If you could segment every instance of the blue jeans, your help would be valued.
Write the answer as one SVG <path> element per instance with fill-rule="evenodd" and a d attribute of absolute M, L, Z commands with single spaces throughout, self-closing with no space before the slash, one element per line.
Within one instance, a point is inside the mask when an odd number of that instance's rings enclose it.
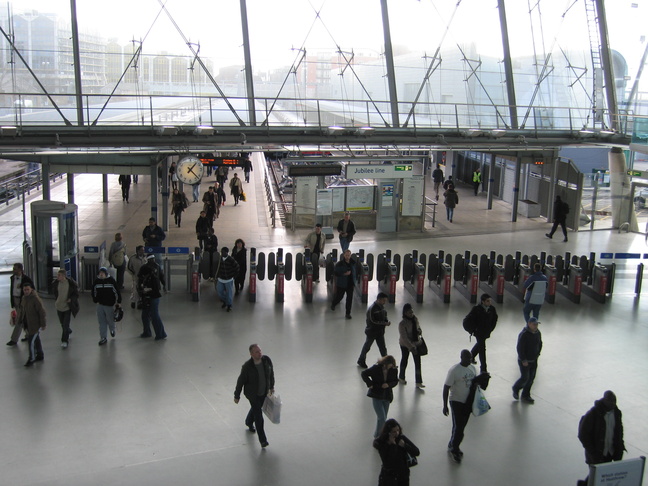
<path fill-rule="evenodd" d="M 531 388 L 533 384 L 536 374 L 537 370 L 537 361 L 528 362 L 527 366 L 524 366 L 521 360 L 518 359 L 518 363 L 521 375 L 521 377 L 517 380 L 513 386 L 513 388 L 516 392 L 522 390 L 522 398 L 529 398 L 531 393 Z"/>
<path fill-rule="evenodd" d="M 532 311 L 535 318 L 539 318 L 539 314 L 542 304 L 535 304 L 525 303 L 524 307 L 523 308 L 523 313 L 525 321 L 527 324 L 531 316 Z"/>
<path fill-rule="evenodd" d="M 68 309 L 67 311 L 57 311 L 58 316 L 62 327 L 62 335 L 61 342 L 67 343 L 69 339 L 70 330 L 71 314 L 71 310 Z"/>
<path fill-rule="evenodd" d="M 376 428 L 374 434 L 374 438 L 377 438 L 380 434 L 387 419 L 387 415 L 390 407 L 390 402 L 382 399 L 372 398 L 372 402 L 377 418 Z"/>
<path fill-rule="evenodd" d="M 100 338 L 105 340 L 107 337 L 107 332 L 108 328 L 113 332 L 115 331 L 114 312 L 114 307 L 97 304 L 97 315 L 99 324 Z"/>
<path fill-rule="evenodd" d="M 452 221 L 453 218 L 454 208 L 448 207 L 446 207 L 447 216 L 447 220 L 450 221 Z"/>
<path fill-rule="evenodd" d="M 143 327 L 143 334 L 147 336 L 151 336 L 151 331 L 150 327 L 151 321 L 156 339 L 163 339 L 167 337 L 163 324 L 159 314 L 159 306 L 160 298 L 154 298 L 152 299 L 147 299 L 150 303 L 150 305 L 143 305 L 141 314 Z"/>
<path fill-rule="evenodd" d="M 221 300 L 229 307 L 231 307 L 233 298 L 234 290 L 234 283 L 233 278 L 223 282 L 218 278 L 216 288 L 217 292 Z"/>
<path fill-rule="evenodd" d="M 339 239 L 340 241 L 340 245 L 343 253 L 348 249 L 351 241 L 347 238 L 349 237 L 344 237 L 340 236 Z"/>

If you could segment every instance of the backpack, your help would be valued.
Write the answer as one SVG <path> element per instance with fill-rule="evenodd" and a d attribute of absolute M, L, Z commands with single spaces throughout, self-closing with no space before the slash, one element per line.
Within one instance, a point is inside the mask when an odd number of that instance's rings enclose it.
<path fill-rule="evenodd" d="M 565 215 L 569 214 L 570 207 L 569 206 L 566 202 L 563 202 L 563 211 Z"/>
<path fill-rule="evenodd" d="M 112 255 L 112 260 L 115 267 L 120 267 L 123 265 L 124 261 L 125 252 L 123 247 Z"/>
<path fill-rule="evenodd" d="M 475 322 L 471 317 L 469 313 L 463 320 L 463 327 L 465 331 L 472 335 L 475 333 L 477 326 Z"/>

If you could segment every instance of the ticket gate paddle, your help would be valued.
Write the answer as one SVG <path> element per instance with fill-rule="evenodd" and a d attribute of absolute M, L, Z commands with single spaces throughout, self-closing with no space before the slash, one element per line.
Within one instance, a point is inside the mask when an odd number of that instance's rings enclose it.
<path fill-rule="evenodd" d="M 356 281 L 354 287 L 356 293 L 363 304 L 368 303 L 368 289 L 369 281 L 373 280 L 374 262 L 373 254 L 367 254 L 365 260 L 364 250 L 361 250 L 356 256 Z"/>
<path fill-rule="evenodd" d="M 426 255 L 424 254 L 420 255 L 420 261 L 419 258 L 419 254 L 417 250 L 413 250 L 411 254 L 405 254 L 403 261 L 403 279 L 405 288 L 415 297 L 417 303 L 423 303 L 424 290 L 425 286 L 425 267 Z"/>
<path fill-rule="evenodd" d="M 608 265 L 604 265 L 597 263 L 593 265 L 592 280 L 592 285 L 582 285 L 582 293 L 602 304 L 606 303 L 608 294 L 612 293 L 613 284 L 616 267 L 615 263 Z"/>
<path fill-rule="evenodd" d="M 378 255 L 378 260 L 376 269 L 379 286 L 379 290 L 388 295 L 388 303 L 395 303 L 396 291 L 396 282 L 398 281 L 400 272 L 400 255 L 394 255 L 392 263 L 392 257 L 391 250 L 386 250 L 386 252 Z"/>
<path fill-rule="evenodd" d="M 250 248 L 250 268 L 248 290 L 248 302 L 254 303 L 256 302 L 257 284 L 257 259 L 256 248 Z"/>
<path fill-rule="evenodd" d="M 430 254 L 428 258 L 428 276 L 429 286 L 435 294 L 441 298 L 444 303 L 450 303 L 450 295 L 452 284 L 451 280 L 452 272 L 451 264 L 452 260 L 452 255 L 447 255 L 445 262 L 444 259 L 445 255 L 443 251 L 439 251 L 438 255 L 436 254 Z"/>

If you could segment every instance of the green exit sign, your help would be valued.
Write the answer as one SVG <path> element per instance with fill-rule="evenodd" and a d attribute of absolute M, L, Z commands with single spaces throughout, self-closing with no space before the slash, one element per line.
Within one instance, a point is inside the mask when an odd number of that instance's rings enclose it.
<path fill-rule="evenodd" d="M 413 170 L 413 166 L 411 165 L 395 165 L 394 168 L 395 171 L 411 171 Z"/>
<path fill-rule="evenodd" d="M 627 174 L 631 176 L 636 176 L 638 177 L 643 175 L 643 172 L 641 171 L 627 171 Z"/>

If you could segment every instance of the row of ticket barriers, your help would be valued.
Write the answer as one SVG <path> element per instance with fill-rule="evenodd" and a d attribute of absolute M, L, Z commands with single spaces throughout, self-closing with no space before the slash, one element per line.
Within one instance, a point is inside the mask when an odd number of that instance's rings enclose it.
<path fill-rule="evenodd" d="M 355 263 L 355 291 L 363 304 L 369 301 L 369 282 L 378 281 L 378 291 L 388 294 L 390 303 L 396 303 L 398 281 L 402 281 L 406 290 L 415 298 L 417 303 L 422 303 L 427 289 L 444 303 L 450 303 L 453 290 L 473 304 L 477 303 L 479 293 L 489 293 L 496 303 L 503 303 L 506 291 L 519 301 L 524 301 L 524 281 L 532 275 L 535 264 L 539 263 L 548 281 L 545 297 L 547 303 L 554 304 L 558 293 L 575 303 L 580 303 L 582 294 L 604 304 L 613 290 L 616 267 L 615 263 L 603 264 L 596 261 L 594 252 L 587 256 L 573 256 L 568 251 L 565 255 L 552 256 L 543 252 L 539 255 L 524 255 L 520 252 L 505 256 L 492 251 L 488 254 L 472 254 L 468 251 L 454 255 L 441 251 L 427 254 L 415 250 L 402 256 L 387 250 L 374 258 L 373 254 L 361 250 L 351 256 Z M 293 254 L 280 248 L 275 252 L 263 253 L 250 248 L 250 258 L 248 296 L 249 302 L 257 302 L 257 281 L 267 279 L 275 282 L 275 300 L 280 303 L 284 302 L 286 281 L 296 280 L 300 282 L 304 302 L 313 302 L 314 265 L 320 265 L 320 272 L 331 291 L 335 291 L 336 279 L 334 268 L 340 256 L 336 248 L 318 261 L 312 261 L 310 250 Z M 200 275 L 195 264 L 191 287 L 193 300 L 198 301 L 200 297 Z M 639 294 L 643 275 L 643 263 L 638 271 L 635 291 Z"/>

